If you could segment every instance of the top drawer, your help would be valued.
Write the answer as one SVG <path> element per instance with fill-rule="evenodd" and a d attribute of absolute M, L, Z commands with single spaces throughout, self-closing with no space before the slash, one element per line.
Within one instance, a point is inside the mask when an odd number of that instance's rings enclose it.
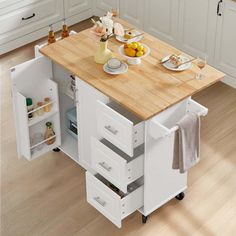
<path fill-rule="evenodd" d="M 44 0 L 42 1 L 37 1 L 37 2 L 14 10 L 0 15 L 1 32 L 0 33 L 0 45 L 10 40 L 17 38 L 41 28 L 49 25 L 63 19 L 63 0 Z"/>
<path fill-rule="evenodd" d="M 144 142 L 144 122 L 122 107 L 115 102 L 111 102 L 107 104 L 102 103 L 101 101 L 97 101 L 97 128 L 100 135 L 122 150 L 124 152 L 132 157 L 133 155 L 133 150 Z"/>

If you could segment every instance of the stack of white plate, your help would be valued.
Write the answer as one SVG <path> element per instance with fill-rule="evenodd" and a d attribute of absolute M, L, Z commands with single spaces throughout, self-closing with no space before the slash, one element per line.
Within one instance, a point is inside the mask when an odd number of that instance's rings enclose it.
<path fill-rule="evenodd" d="M 122 62 L 119 59 L 113 58 L 109 60 L 103 67 L 104 71 L 109 74 L 116 75 L 126 73 L 128 70 L 128 66 L 127 64 Z"/>

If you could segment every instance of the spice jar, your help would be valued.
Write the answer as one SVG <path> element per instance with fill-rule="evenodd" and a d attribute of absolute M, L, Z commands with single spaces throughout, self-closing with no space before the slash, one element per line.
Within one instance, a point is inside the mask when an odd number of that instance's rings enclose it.
<path fill-rule="evenodd" d="M 51 102 L 50 104 L 51 100 L 49 97 L 46 97 L 44 100 L 44 104 L 47 106 L 43 106 L 45 107 L 43 108 L 45 112 L 50 112 L 52 107 L 52 106 Z M 48 105 L 46 105 L 47 103 Z"/>
<path fill-rule="evenodd" d="M 39 108 L 37 111 L 37 115 L 41 116 L 42 115 L 44 114 L 44 109 L 42 108 L 43 104 L 43 102 L 38 102 L 37 104 L 37 108 Z M 40 107 L 41 107 L 41 108 L 40 109 Z"/>
<path fill-rule="evenodd" d="M 34 115 L 33 112 L 32 113 L 31 111 L 35 110 L 34 109 L 32 98 L 26 98 L 26 102 L 28 114 L 28 118 L 31 119 L 32 119 Z M 29 112 L 30 112 L 31 112 L 30 114 Z"/>
<path fill-rule="evenodd" d="M 52 122 L 47 122 L 46 125 L 46 129 L 44 137 L 45 140 L 48 139 L 46 142 L 47 145 L 50 145 L 54 143 L 56 139 L 56 137 L 52 138 L 51 137 L 55 136 L 55 133 L 52 127 Z M 50 137 L 51 139 L 49 139 Z"/>

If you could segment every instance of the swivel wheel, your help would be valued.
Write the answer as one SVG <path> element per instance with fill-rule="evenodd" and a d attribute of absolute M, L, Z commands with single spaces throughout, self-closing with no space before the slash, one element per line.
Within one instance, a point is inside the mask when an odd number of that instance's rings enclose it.
<path fill-rule="evenodd" d="M 146 216 L 142 215 L 142 223 L 145 224 L 147 222 L 148 216 Z"/>
<path fill-rule="evenodd" d="M 60 152 L 60 149 L 58 148 L 54 148 L 53 151 L 56 152 Z"/>
<path fill-rule="evenodd" d="M 178 194 L 175 198 L 180 201 L 184 199 L 185 195 L 184 192 L 182 192 Z"/>

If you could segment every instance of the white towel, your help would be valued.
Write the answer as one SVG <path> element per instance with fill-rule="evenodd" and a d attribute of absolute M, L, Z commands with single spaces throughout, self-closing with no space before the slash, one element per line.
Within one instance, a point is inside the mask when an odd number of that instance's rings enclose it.
<path fill-rule="evenodd" d="M 197 114 L 193 113 L 189 113 L 184 116 L 177 124 L 178 128 L 179 128 L 176 132 L 175 136 L 174 149 L 174 155 L 172 168 L 175 169 L 179 169 L 180 173 L 184 173 L 185 172 L 196 164 L 197 164 L 199 160 L 200 140 L 200 119 Z"/>

